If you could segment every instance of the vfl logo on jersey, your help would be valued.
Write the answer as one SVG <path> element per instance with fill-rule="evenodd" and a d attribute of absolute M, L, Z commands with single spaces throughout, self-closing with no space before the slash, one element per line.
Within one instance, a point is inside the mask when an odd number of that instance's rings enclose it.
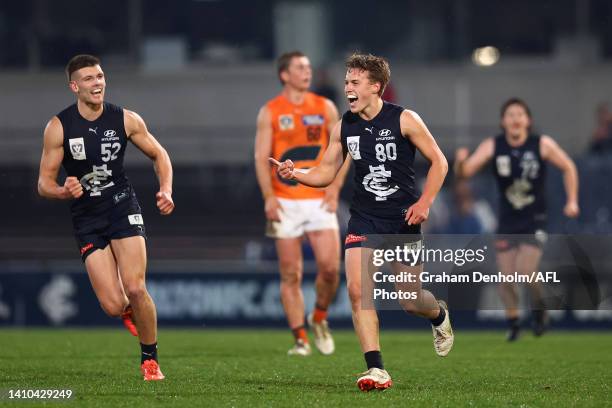
<path fill-rule="evenodd" d="M 106 137 L 112 137 L 116 135 L 116 131 L 114 130 L 108 130 L 104 131 L 103 135 Z"/>
<path fill-rule="evenodd" d="M 379 131 L 379 135 L 382 136 L 389 136 L 391 134 L 391 130 L 387 129 L 383 129 Z"/>
<path fill-rule="evenodd" d="M 82 138 L 77 138 L 69 139 L 69 141 L 70 151 L 74 160 L 86 160 L 86 155 L 84 143 L 84 139 L 81 137 Z"/>
<path fill-rule="evenodd" d="M 319 126 L 324 124 L 324 117 L 321 115 L 303 115 L 302 118 L 302 123 L 306 126 Z"/>
<path fill-rule="evenodd" d="M 370 173 L 364 177 L 362 182 L 365 190 L 375 194 L 375 201 L 386 201 L 387 197 L 393 194 L 399 190 L 399 186 L 396 185 L 392 187 L 388 185 L 388 178 L 391 177 L 391 171 L 386 171 L 384 165 L 375 166 L 369 165 Z"/>
<path fill-rule="evenodd" d="M 353 160 L 357 160 L 361 159 L 360 151 L 359 146 L 360 136 L 348 136 L 347 139 L 347 147 L 350 154 Z"/>
<path fill-rule="evenodd" d="M 509 156 L 505 155 L 501 156 L 496 157 L 496 166 L 498 175 L 502 177 L 509 177 L 511 174 L 511 161 Z"/>
<path fill-rule="evenodd" d="M 278 121 L 279 119 L 279 127 L 281 131 L 291 130 L 295 128 L 293 116 L 292 114 L 288 114 L 286 115 L 280 115 Z"/>

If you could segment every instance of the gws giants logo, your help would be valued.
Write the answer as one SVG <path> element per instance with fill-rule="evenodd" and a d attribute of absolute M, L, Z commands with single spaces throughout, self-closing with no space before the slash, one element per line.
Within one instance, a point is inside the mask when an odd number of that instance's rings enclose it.
<path fill-rule="evenodd" d="M 362 182 L 365 190 L 375 194 L 375 201 L 386 201 L 387 197 L 393 194 L 399 190 L 399 186 L 396 185 L 392 187 L 388 185 L 388 178 L 391 177 L 391 171 L 386 171 L 384 165 L 375 166 L 369 165 L 370 173 L 364 177 Z"/>

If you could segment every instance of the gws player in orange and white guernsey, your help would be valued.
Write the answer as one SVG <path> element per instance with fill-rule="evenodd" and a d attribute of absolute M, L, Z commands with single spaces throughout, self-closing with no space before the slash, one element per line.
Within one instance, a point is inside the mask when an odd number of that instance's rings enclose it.
<path fill-rule="evenodd" d="M 340 248 L 337 217 L 335 213 L 338 203 L 339 192 L 346 174 L 346 168 L 325 190 L 303 186 L 292 180 L 283 179 L 271 170 L 268 158 L 273 157 L 281 161 L 291 159 L 303 168 L 316 166 L 320 161 L 329 142 L 330 131 L 338 120 L 338 112 L 332 101 L 308 91 L 312 78 L 312 69 L 308 58 L 302 52 L 295 51 L 281 55 L 277 62 L 278 75 L 283 88 L 279 95 L 265 104 L 260 110 L 257 119 L 257 130 L 255 146 L 255 164 L 258 182 L 265 202 L 265 214 L 268 221 L 266 235 L 275 239 L 279 262 L 281 299 L 289 326 L 293 333 L 295 341 L 294 346 L 288 351 L 289 355 L 308 356 L 311 351 L 305 327 L 305 306 L 301 287 L 303 271 L 302 239 L 306 235 L 313 250 L 318 270 L 316 280 L 316 300 L 313 311 L 308 317 L 308 323 L 314 333 L 315 345 L 322 354 L 327 355 L 334 353 L 335 346 L 327 323 L 327 310 L 335 296 L 339 282 L 339 270 Z"/>
<path fill-rule="evenodd" d="M 77 101 L 52 118 L 46 126 L 37 190 L 41 196 L 51 199 L 70 200 L 72 218 L 76 239 L 94 291 L 104 311 L 112 317 L 122 316 L 127 327 L 139 339 L 141 347 L 141 371 L 145 380 L 160 380 L 164 378 L 157 361 L 157 322 L 155 306 L 145 286 L 146 254 L 144 225 L 139 204 L 134 191 L 125 174 L 123 160 L 128 141 L 133 144 L 152 160 L 159 180 L 159 191 L 156 196 L 157 206 L 162 215 L 168 215 L 175 209 L 172 197 L 172 169 L 170 159 L 166 151 L 148 131 L 143 119 L 136 113 L 104 101 L 106 83 L 99 58 L 89 55 L 78 55 L 69 60 L 66 71 L 69 86 Z M 63 185 L 58 184 L 57 179 L 60 165 L 66 170 L 67 177 Z"/>

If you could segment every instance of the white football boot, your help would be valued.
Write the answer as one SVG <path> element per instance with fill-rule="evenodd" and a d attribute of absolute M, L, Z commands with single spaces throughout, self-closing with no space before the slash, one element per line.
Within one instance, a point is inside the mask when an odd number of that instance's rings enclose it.
<path fill-rule="evenodd" d="M 311 348 L 309 344 L 304 342 L 304 341 L 300 339 L 298 340 L 297 340 L 292 348 L 288 350 L 287 354 L 290 356 L 301 356 L 303 357 L 310 356 L 312 352 Z"/>
<path fill-rule="evenodd" d="M 432 326 L 432 330 L 434 339 L 433 342 L 435 351 L 438 356 L 445 357 L 451 351 L 454 341 L 454 336 L 450 320 L 450 316 L 447 304 L 443 301 L 439 299 L 438 303 L 445 311 L 445 320 L 438 326 Z"/>
<path fill-rule="evenodd" d="M 331 355 L 335 350 L 335 344 L 333 338 L 329 329 L 327 320 L 323 320 L 320 322 L 314 322 L 313 313 L 310 313 L 307 318 L 308 324 L 312 330 L 314 334 L 314 342 L 317 349 L 324 355 Z"/>
<path fill-rule="evenodd" d="M 377 368 L 371 368 L 365 372 L 359 377 L 357 381 L 357 385 L 361 391 L 367 392 L 374 389 L 380 390 L 384 390 L 392 386 L 392 381 L 390 376 L 386 370 Z"/>

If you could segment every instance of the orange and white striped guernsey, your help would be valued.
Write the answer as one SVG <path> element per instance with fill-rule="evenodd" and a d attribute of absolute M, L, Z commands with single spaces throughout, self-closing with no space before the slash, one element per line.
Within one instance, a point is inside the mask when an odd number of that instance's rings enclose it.
<path fill-rule="evenodd" d="M 319 164 L 327 147 L 329 142 L 328 121 L 325 98 L 310 92 L 305 95 L 303 104 L 295 105 L 285 98 L 282 94 L 269 101 L 266 106 L 270 115 L 272 128 L 272 157 L 281 162 L 288 159 L 292 160 L 297 168 L 310 168 Z M 293 180 L 282 180 L 274 170 L 271 174 L 274 193 L 277 197 L 292 199 L 309 199 L 322 198 L 324 194 L 324 189 L 313 188 L 299 184 Z"/>

